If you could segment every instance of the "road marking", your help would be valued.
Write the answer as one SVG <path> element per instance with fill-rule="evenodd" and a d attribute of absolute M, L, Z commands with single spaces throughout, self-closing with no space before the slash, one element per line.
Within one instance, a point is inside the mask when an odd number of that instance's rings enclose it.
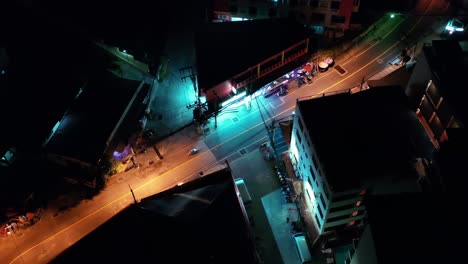
<path fill-rule="evenodd" d="M 94 215 L 113 204 L 126 197 L 126 196 L 130 196 L 130 193 L 126 193 L 117 198 L 93 212 L 80 219 L 44 240 L 40 242 L 23 252 L 12 260 L 9 264 L 13 263 L 21 257 L 42 244 L 47 242 L 66 231 L 75 226 Z M 167 171 L 159 175 L 156 178 L 152 179 L 136 188 L 132 189 L 135 191 L 139 190 L 151 183 L 152 183 L 161 178 L 160 176 L 165 175 L 181 167 L 190 162 L 194 159 L 212 150 L 213 148 L 200 153 L 198 156 L 186 161 Z"/>
<path fill-rule="evenodd" d="M 346 62 L 341 64 L 344 66 L 352 60 L 360 56 L 379 43 L 384 39 L 391 33 L 396 29 L 396 27 L 400 25 L 400 24 L 407 18 L 403 19 L 391 29 L 391 31 L 387 33 L 387 34 L 382 37 L 382 39 L 376 42 L 372 45 L 363 51 Z"/>
<path fill-rule="evenodd" d="M 392 30 L 382 37 L 382 39 L 376 42 L 363 51 L 357 55 L 352 57 L 352 58 L 345 62 L 340 65 L 342 65 L 344 66 L 350 62 L 363 54 L 373 47 L 378 44 L 383 40 L 401 24 L 401 23 L 407 18 L 403 19 L 391 29 Z M 324 74 L 319 76 L 315 81 L 317 81 L 321 79 L 326 77 L 334 71 L 328 71 L 328 72 Z M 288 96 L 299 90 L 300 89 L 296 89 L 296 90 L 285 96 Z M 314 84 L 310 84 L 311 87 Z M 309 85 L 305 85 L 306 88 Z M 420 22 L 418 21 L 415 25 Z"/>
<path fill-rule="evenodd" d="M 93 212 L 82 218 L 78 220 L 74 223 L 66 227 L 44 240 L 31 247 L 13 259 L 9 264 L 13 263 L 21 257 L 42 244 L 47 242 L 66 231 L 113 204 L 125 197 L 130 195 L 130 193 L 126 193 L 117 198 Z M 371 64 L 377 60 L 402 41 L 397 41 L 396 43 L 386 50 L 380 55 L 353 73 L 320 92 L 314 95 L 315 96 L 318 94 L 322 94 L 327 91 L 346 80 L 355 75 Z M 157 177 L 146 182 L 133 190 L 136 191 L 154 182 L 159 179 L 163 176 L 187 164 L 197 157 L 194 157 L 161 174 Z M 199 154 L 198 157 L 207 153 L 220 146 L 225 144 L 246 133 L 263 124 L 263 122 L 261 122 L 240 133 L 221 143 Z M 268 121 L 291 110 L 295 108 L 295 104 L 294 106 L 287 109 L 267 119 Z M 424 16 L 423 15 L 413 26 L 408 32 L 408 33 L 412 31 L 417 24 L 421 21 Z"/>

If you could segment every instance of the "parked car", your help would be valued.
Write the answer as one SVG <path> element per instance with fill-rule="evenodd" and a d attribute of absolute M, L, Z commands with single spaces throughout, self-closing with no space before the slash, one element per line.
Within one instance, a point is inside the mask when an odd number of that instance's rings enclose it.
<path fill-rule="evenodd" d="M 271 85 L 266 88 L 263 93 L 264 97 L 266 98 L 278 93 L 281 89 L 287 89 L 287 82 L 288 82 L 287 80 L 285 81 Z"/>

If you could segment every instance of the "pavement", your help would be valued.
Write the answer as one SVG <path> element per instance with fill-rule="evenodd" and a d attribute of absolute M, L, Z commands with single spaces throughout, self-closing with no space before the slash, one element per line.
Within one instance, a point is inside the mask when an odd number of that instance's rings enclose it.
<path fill-rule="evenodd" d="M 299 219 L 298 211 L 294 203 L 286 203 L 279 180 L 275 175 L 274 166 L 275 162 L 265 160 L 258 147 L 256 149 L 238 159 L 234 160 L 230 164 L 233 174 L 235 178 L 243 178 L 253 201 L 246 208 L 254 233 L 259 254 L 265 263 L 276 263 L 295 264 L 299 262 L 292 237 L 293 233 L 291 223 Z"/>

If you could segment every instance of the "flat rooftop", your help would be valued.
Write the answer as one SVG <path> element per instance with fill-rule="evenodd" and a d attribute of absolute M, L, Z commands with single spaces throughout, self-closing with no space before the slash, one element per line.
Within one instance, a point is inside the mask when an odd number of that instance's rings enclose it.
<path fill-rule="evenodd" d="M 406 98 L 399 87 L 391 86 L 389 87 L 379 87 L 353 94 L 342 94 L 301 101 L 297 103 L 310 136 L 324 170 L 328 183 L 332 189 L 337 192 L 360 187 L 366 181 L 382 175 L 393 175 L 397 178 L 403 177 L 409 173 L 410 161 L 415 157 L 431 155 L 425 152 L 430 143 L 426 138 L 425 132 L 419 123 L 414 113 L 406 105 Z"/>
<path fill-rule="evenodd" d="M 55 133 L 49 141 L 46 147 L 47 151 L 50 153 L 66 156 L 90 163 L 94 165 L 103 154 L 107 147 L 106 142 L 122 116 L 141 83 L 142 82 L 120 79 L 109 73 L 98 78 L 90 80 L 83 88 L 82 92 L 65 113 Z M 145 95 L 149 88 L 145 83 L 143 87 L 134 102 L 142 102 Z"/>
<path fill-rule="evenodd" d="M 225 168 L 196 180 L 146 198 L 136 205 L 130 206 L 62 253 L 53 263 L 83 263 L 88 261 L 107 263 L 121 263 L 127 260 L 131 263 L 188 263 L 254 263 L 254 257 L 253 242 L 249 235 L 249 227 L 243 215 L 235 189 L 234 182 L 229 169 Z"/>
<path fill-rule="evenodd" d="M 288 19 L 264 19 L 260 20 L 255 20 L 235 22 L 212 23 L 206 24 L 200 27 L 195 36 L 196 55 L 198 74 L 198 84 L 200 88 L 208 89 L 228 79 L 269 58 L 279 52 L 306 38 L 307 37 L 306 30 L 303 26 Z"/>

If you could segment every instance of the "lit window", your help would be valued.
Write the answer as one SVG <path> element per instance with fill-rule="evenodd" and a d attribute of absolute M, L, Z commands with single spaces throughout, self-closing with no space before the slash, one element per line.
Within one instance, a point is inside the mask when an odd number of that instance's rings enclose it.
<path fill-rule="evenodd" d="M 350 222 L 346 225 L 348 226 L 352 226 L 356 223 L 355 222 L 354 220 Z"/>
<path fill-rule="evenodd" d="M 356 203 L 356 207 L 359 207 L 361 205 L 362 201 L 357 201 Z"/>
<path fill-rule="evenodd" d="M 366 190 L 362 190 L 360 193 L 361 197 L 362 196 L 366 194 Z"/>
<path fill-rule="evenodd" d="M 354 211 L 352 214 L 353 218 L 354 217 L 358 215 L 358 211 Z"/>

